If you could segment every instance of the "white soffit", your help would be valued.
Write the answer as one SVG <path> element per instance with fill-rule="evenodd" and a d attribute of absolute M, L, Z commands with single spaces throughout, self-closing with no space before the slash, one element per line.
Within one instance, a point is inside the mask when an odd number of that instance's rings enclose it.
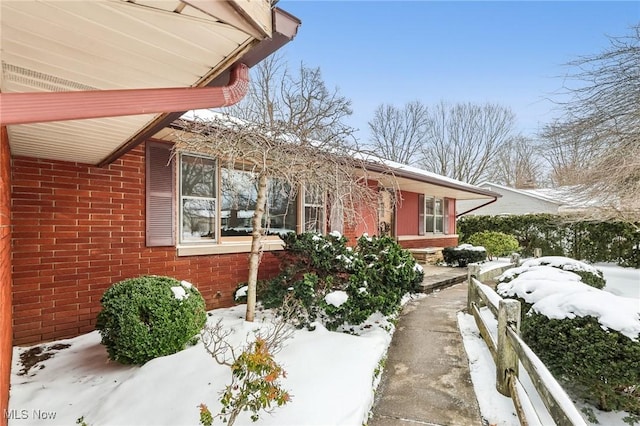
<path fill-rule="evenodd" d="M 176 0 L 152 0 L 130 1 L 116 0 L 70 1 L 2 0 L 0 4 L 2 67 L 0 90 L 4 93 L 17 92 L 184 87 L 202 85 L 223 70 L 255 40 L 255 36 L 239 29 L 241 19 L 229 24 Z M 12 154 L 97 164 L 158 115 L 141 115 L 135 116 L 8 126 Z M 210 13 L 219 7 L 222 15 L 230 15 L 230 2 L 206 1 Z M 256 4 L 269 6 L 267 0 L 259 0 Z M 265 15 L 261 9 L 258 16 Z M 270 20 L 267 25 L 270 32 Z"/>

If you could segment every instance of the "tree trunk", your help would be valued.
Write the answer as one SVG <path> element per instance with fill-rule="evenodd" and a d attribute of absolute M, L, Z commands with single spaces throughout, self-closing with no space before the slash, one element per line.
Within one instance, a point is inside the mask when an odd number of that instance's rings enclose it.
<path fill-rule="evenodd" d="M 267 187 L 268 181 L 266 173 L 261 172 L 258 177 L 256 205 L 252 219 L 252 232 L 251 249 L 249 257 L 247 302 L 246 315 L 246 321 L 252 322 L 254 321 L 256 301 L 256 291 L 258 271 L 262 252 L 261 245 L 263 232 L 262 223 L 262 219 L 264 215 L 267 198 Z"/>

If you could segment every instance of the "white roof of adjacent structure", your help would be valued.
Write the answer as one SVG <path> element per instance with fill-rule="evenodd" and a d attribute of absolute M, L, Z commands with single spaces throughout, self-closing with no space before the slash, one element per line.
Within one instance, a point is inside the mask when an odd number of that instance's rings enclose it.
<path fill-rule="evenodd" d="M 557 205 L 566 209 L 577 208 L 595 207 L 601 204 L 597 200 L 591 199 L 587 199 L 581 196 L 581 191 L 579 186 L 565 186 L 554 188 L 518 189 L 513 188 L 491 182 L 481 182 L 478 186 L 489 189 L 494 188 L 519 194 Z"/>

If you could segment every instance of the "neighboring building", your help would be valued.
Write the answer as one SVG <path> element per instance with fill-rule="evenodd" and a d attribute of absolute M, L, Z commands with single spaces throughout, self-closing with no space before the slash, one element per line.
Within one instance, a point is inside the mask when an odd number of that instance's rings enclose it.
<path fill-rule="evenodd" d="M 486 203 L 475 201 L 467 201 L 458 203 L 458 215 L 517 215 L 547 213 L 552 214 L 563 214 L 584 212 L 588 208 L 593 207 L 594 203 L 579 199 L 575 187 L 546 188 L 534 189 L 516 189 L 489 182 L 483 182 L 477 186 L 502 195 L 494 202 Z"/>
<path fill-rule="evenodd" d="M 294 38 L 301 21 L 274 6 L 270 0 L 190 1 L 121 0 L 65 1 L 1 1 L 0 153 L 0 414 L 7 409 L 12 345 L 68 337 L 92 330 L 102 292 L 116 280 L 142 274 L 176 275 L 199 282 L 210 307 L 224 305 L 246 264 L 246 256 L 235 254 L 213 257 L 179 257 L 174 248 L 147 245 L 144 238 L 155 223 L 144 220 L 148 203 L 167 195 L 158 192 L 147 198 L 144 189 L 150 175 L 145 170 L 146 139 L 190 109 L 228 106 L 242 99 L 248 88 L 248 69 Z M 264 272 L 272 271 L 278 266 L 265 256 Z M 6 416 L 1 416 L 0 425 L 6 424 Z"/>

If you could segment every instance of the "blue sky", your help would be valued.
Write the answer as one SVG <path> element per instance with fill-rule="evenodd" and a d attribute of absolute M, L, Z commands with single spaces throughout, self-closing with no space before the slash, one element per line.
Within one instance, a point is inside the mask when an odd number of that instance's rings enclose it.
<path fill-rule="evenodd" d="M 298 36 L 281 51 L 291 65 L 303 63 L 312 67 L 320 67 L 325 81 L 330 88 L 338 87 L 341 94 L 352 100 L 354 113 L 348 124 L 361 129 L 357 136 L 364 141 L 368 138 L 367 124 L 379 104 L 388 102 L 400 107 L 409 101 L 417 100 L 432 106 L 442 100 L 450 102 L 498 103 L 512 109 L 517 117 L 517 129 L 526 135 L 532 135 L 555 115 L 553 102 L 546 100 L 562 88 L 562 77 L 569 69 L 563 65 L 579 56 L 599 53 L 610 45 L 605 35 L 619 36 L 630 34 L 629 27 L 640 22 L 640 2 L 516 1 L 483 2 L 431 1 L 326 1 L 281 0 L 277 5 L 301 19 L 302 23 Z"/>

